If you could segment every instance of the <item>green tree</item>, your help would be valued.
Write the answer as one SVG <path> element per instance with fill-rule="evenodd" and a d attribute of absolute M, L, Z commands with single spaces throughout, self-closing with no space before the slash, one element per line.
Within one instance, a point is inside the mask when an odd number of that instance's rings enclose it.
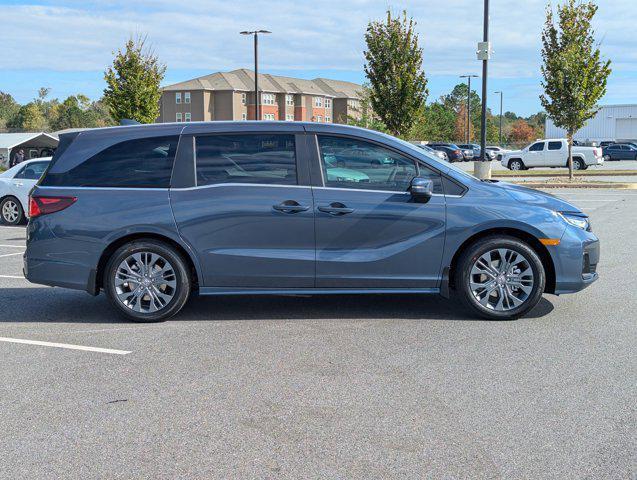
<path fill-rule="evenodd" d="M 0 91 L 0 129 L 5 129 L 8 125 L 13 123 L 16 116 L 20 108 L 20 106 L 14 99 L 10 94 Z"/>
<path fill-rule="evenodd" d="M 416 121 L 409 134 L 410 139 L 414 140 L 441 141 L 452 141 L 454 138 L 454 134 L 456 118 L 456 113 L 451 109 L 440 102 L 434 102 L 429 105 L 425 106 L 420 110 Z"/>
<path fill-rule="evenodd" d="M 365 54 L 366 63 L 364 68 L 370 84 L 370 100 L 373 111 L 393 135 L 407 134 L 413 125 L 428 95 L 426 78 L 422 68 L 423 53 L 418 44 L 418 36 L 415 32 L 415 23 L 412 18 L 408 19 L 405 11 L 401 17 L 393 17 L 388 9 L 385 21 L 375 21 L 368 24 L 365 36 L 367 47 Z"/>
<path fill-rule="evenodd" d="M 46 120 L 39 106 L 34 102 L 27 103 L 28 104 L 21 106 L 13 120 L 9 125 L 9 127 L 31 132 L 41 131 L 45 129 L 46 125 Z"/>
<path fill-rule="evenodd" d="M 371 105 L 371 93 L 369 85 L 364 85 L 360 94 L 360 116 L 358 117 L 349 116 L 346 120 L 347 124 L 351 125 L 387 133 L 388 130 L 384 123 L 375 115 Z"/>
<path fill-rule="evenodd" d="M 145 39 L 141 38 L 135 40 L 131 38 L 126 43 L 124 50 L 119 50 L 115 56 L 112 66 L 105 71 L 105 79 L 107 86 L 104 92 L 104 102 L 108 106 L 111 117 L 118 123 L 123 119 L 130 119 L 145 123 L 153 123 L 159 115 L 160 84 L 163 79 L 166 68 L 153 53 L 145 47 Z"/>
<path fill-rule="evenodd" d="M 542 85 L 545 93 L 540 96 L 541 103 L 556 126 L 566 129 L 568 142 L 568 157 L 569 177 L 573 179 L 572 158 L 573 135 L 599 110 L 597 103 L 606 92 L 607 78 L 611 72 L 610 60 L 602 61 L 600 51 L 595 44 L 591 22 L 598 8 L 592 1 L 567 0 L 564 4 L 557 7 L 557 24 L 555 23 L 551 6 L 547 7 L 546 20 L 542 35 L 542 52 L 543 64 L 541 68 L 543 76 Z"/>

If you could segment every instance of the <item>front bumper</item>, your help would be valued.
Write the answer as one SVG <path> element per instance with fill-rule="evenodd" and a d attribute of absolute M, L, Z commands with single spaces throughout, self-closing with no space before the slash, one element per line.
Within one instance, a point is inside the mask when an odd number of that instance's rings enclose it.
<path fill-rule="evenodd" d="M 600 243 L 596 236 L 590 232 L 586 232 L 576 227 L 568 227 L 556 252 L 558 257 L 556 264 L 556 283 L 555 294 L 575 293 L 586 288 L 596 281 L 599 277 L 597 270 L 600 257 Z"/>

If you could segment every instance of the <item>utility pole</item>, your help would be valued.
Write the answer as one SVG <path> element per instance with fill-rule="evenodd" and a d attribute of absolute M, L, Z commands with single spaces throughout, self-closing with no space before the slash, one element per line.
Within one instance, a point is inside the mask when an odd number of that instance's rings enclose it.
<path fill-rule="evenodd" d="M 502 132 L 503 112 L 503 92 L 501 91 L 496 91 L 495 94 L 500 94 L 500 102 L 499 123 L 499 145 L 501 148 L 502 144 Z"/>
<path fill-rule="evenodd" d="M 272 32 L 265 30 L 256 30 L 254 31 L 243 31 L 239 34 L 246 35 L 253 35 L 254 39 L 254 90 L 255 112 L 255 120 L 259 120 L 261 118 L 260 111 L 260 101 L 258 87 L 258 34 L 268 34 Z"/>
<path fill-rule="evenodd" d="M 471 73 L 466 75 L 461 75 L 460 78 L 467 78 L 468 85 L 467 102 L 467 119 L 465 141 L 466 144 L 470 143 L 471 138 L 470 135 L 470 118 L 471 106 L 470 102 L 471 96 L 471 78 L 476 78 L 479 76 Z"/>
<path fill-rule="evenodd" d="M 491 178 L 491 164 L 486 159 L 486 131 L 487 121 L 486 117 L 487 109 L 487 92 L 488 70 L 488 62 L 491 52 L 491 46 L 489 40 L 489 0 L 484 0 L 483 31 L 483 41 L 478 43 L 477 59 L 482 61 L 482 109 L 480 145 L 481 149 L 480 158 L 478 162 L 474 162 L 474 172 L 475 176 L 481 179 L 487 179 Z"/>

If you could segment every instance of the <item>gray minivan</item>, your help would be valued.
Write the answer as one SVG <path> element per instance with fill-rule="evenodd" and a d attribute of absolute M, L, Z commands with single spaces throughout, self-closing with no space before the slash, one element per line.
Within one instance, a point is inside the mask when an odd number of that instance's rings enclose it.
<path fill-rule="evenodd" d="M 177 314 L 191 295 L 382 293 L 416 293 L 456 295 L 476 314 L 489 319 L 519 318 L 536 305 L 544 292 L 556 294 L 577 292 L 597 279 L 599 244 L 583 211 L 546 193 L 498 181 L 482 181 L 404 141 L 376 132 L 342 125 L 287 122 L 208 122 L 113 127 L 63 134 L 51 165 L 31 193 L 24 276 L 35 283 L 85 290 L 94 296 L 104 290 L 116 309 L 136 321 L 158 321 Z"/>

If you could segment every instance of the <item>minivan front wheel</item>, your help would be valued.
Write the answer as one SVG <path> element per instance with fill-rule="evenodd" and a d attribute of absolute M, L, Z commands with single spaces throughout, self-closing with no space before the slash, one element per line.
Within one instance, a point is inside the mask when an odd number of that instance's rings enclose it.
<path fill-rule="evenodd" d="M 188 267 L 181 254 L 165 243 L 153 240 L 139 240 L 123 245 L 112 255 L 105 270 L 104 286 L 110 301 L 121 312 L 135 322 L 154 322 L 164 320 L 175 315 L 183 308 L 190 294 L 191 282 Z"/>
<path fill-rule="evenodd" d="M 527 244 L 515 237 L 489 237 L 475 242 L 464 252 L 459 260 L 455 281 L 456 288 L 466 306 L 483 318 L 499 320 L 505 320 L 519 318 L 536 306 L 541 298 L 545 286 L 546 276 L 541 260 L 535 251 Z"/>

